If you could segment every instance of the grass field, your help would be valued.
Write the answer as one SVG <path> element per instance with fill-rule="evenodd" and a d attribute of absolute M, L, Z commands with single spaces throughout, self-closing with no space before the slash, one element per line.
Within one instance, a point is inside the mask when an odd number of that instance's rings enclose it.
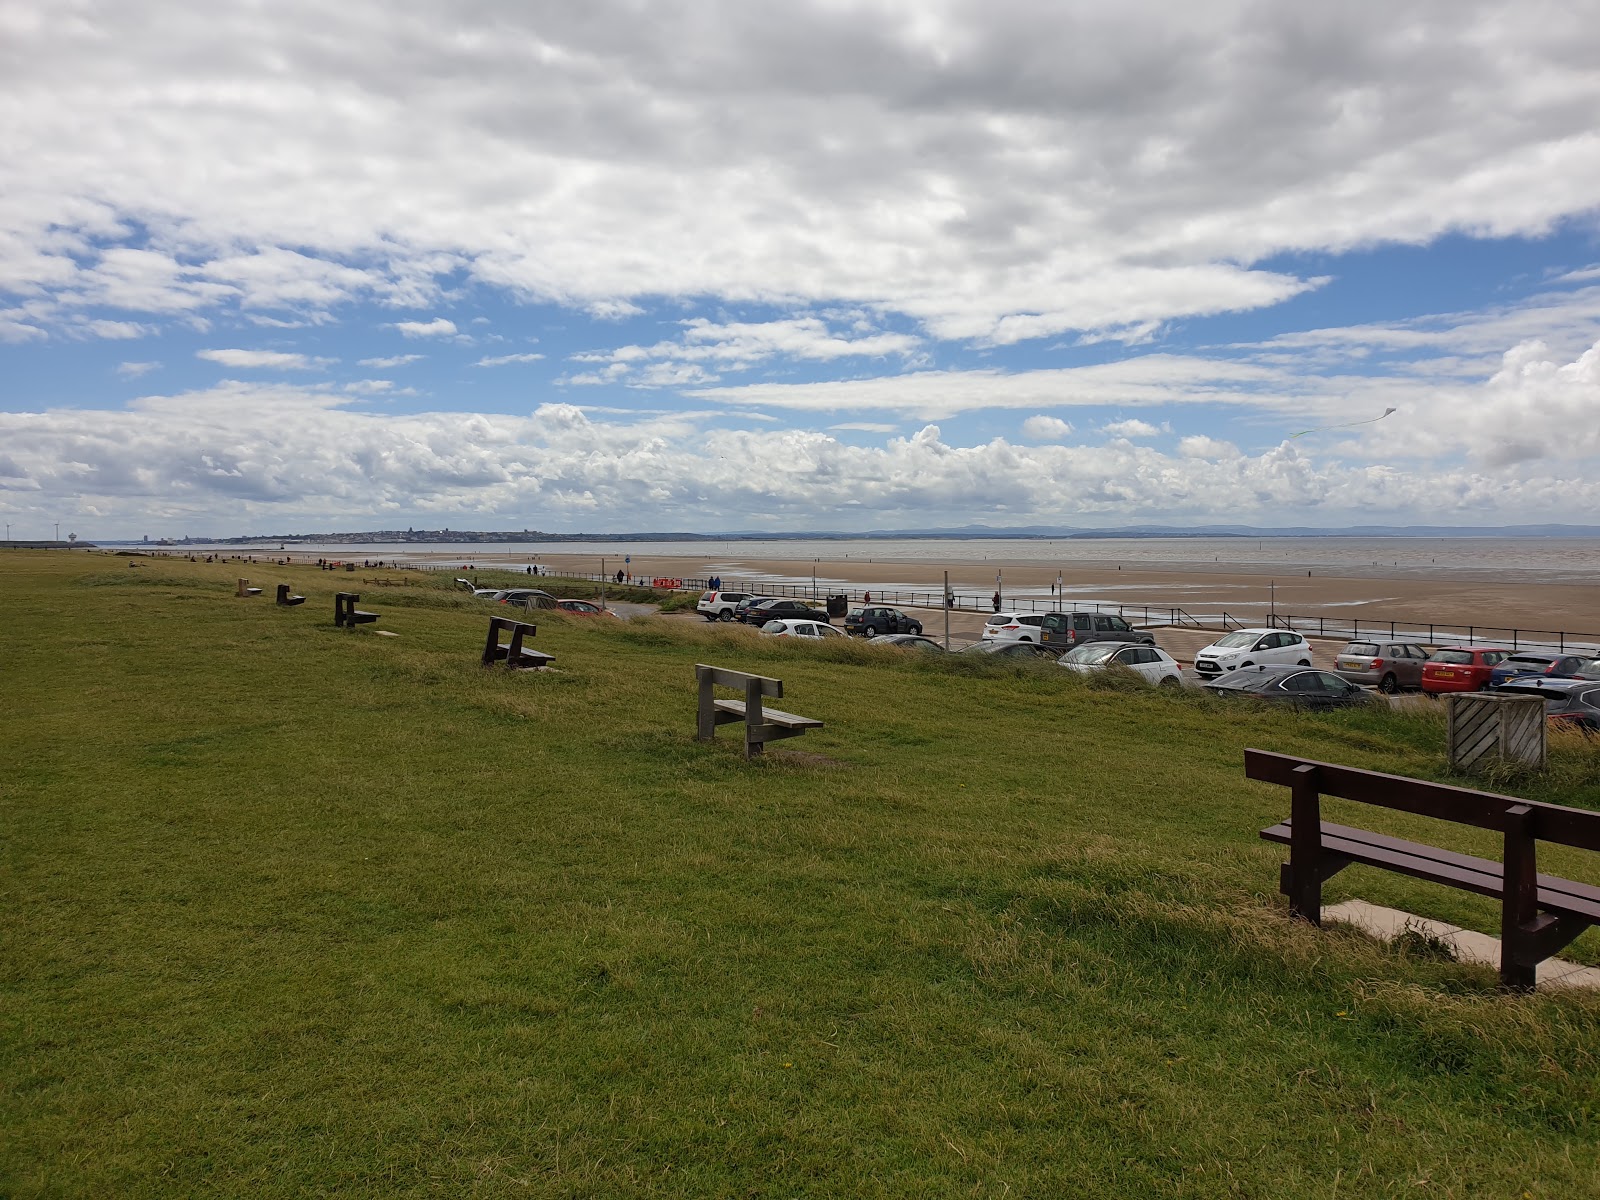
<path fill-rule="evenodd" d="M 345 576 L 79 554 L 0 553 L 0 1089 L 0 1196 L 1405 1196 L 1584 1197 L 1600 1193 L 1600 997 L 1575 993 L 1501 996 L 1489 971 L 1288 921 L 1275 885 L 1281 853 L 1255 831 L 1287 814 L 1287 793 L 1242 779 L 1241 748 L 1251 745 L 1445 779 L 1439 716 L 1370 711 L 1316 717 L 1219 707 L 1204 697 L 1088 685 L 1057 670 L 933 663 L 856 643 L 809 648 L 665 618 L 625 624 L 539 613 L 536 647 L 558 655 L 552 673 L 485 672 L 478 665 L 485 604 L 437 586 L 364 592 L 396 639 L 332 627 L 330 598 Z M 782 676 L 786 707 L 828 725 L 746 764 L 732 726 L 714 746 L 693 742 L 695 661 Z M 1494 932 L 1498 911 L 1480 898 L 1353 867 L 1327 889 Z M 1600 808 L 1600 757 L 1579 741 L 1562 741 L 1548 777 L 1505 781 L 1519 794 Z M 1493 855 L 1493 840 L 1473 831 L 1351 806 L 1358 823 Z M 1595 882 L 1595 862 L 1550 852 L 1541 866 Z M 295 610 L 270 603 L 279 578 L 311 597 Z M 1600 936 L 1589 933 L 1568 954 L 1600 963 Z M 268 588 L 263 599 L 234 598 L 238 573 Z"/>

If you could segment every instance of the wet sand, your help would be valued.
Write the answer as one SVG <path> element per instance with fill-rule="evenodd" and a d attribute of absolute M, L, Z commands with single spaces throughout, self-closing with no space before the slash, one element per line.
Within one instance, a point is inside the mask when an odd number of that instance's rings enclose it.
<path fill-rule="evenodd" d="M 1102 602 L 1208 614 L 1224 611 L 1247 623 L 1262 623 L 1270 612 L 1300 616 L 1581 633 L 1600 638 L 1600 585 L 1539 581 L 1536 572 L 1516 572 L 1518 577 L 1497 581 L 1411 567 L 1387 576 L 1365 567 L 1360 574 L 1338 573 L 1326 568 L 1219 567 L 1213 563 L 1181 563 L 1122 570 L 1111 567 L 1076 568 L 1062 573 L 1066 605 Z M 661 576 L 700 580 L 719 573 L 728 589 L 755 590 L 759 582 L 810 586 L 814 568 L 820 596 L 836 589 L 939 593 L 944 570 L 949 569 L 951 586 L 965 603 L 989 608 L 997 569 L 1003 573 L 1003 599 L 1049 601 L 1057 569 L 992 561 L 953 563 L 919 560 L 745 558 L 727 553 L 714 556 L 636 555 L 630 568 L 637 577 Z M 538 554 L 536 561 L 551 574 L 598 572 L 600 563 L 593 555 Z M 459 555 L 423 554 L 406 557 L 460 563 Z M 484 554 L 484 561 L 504 561 L 504 555 Z"/>

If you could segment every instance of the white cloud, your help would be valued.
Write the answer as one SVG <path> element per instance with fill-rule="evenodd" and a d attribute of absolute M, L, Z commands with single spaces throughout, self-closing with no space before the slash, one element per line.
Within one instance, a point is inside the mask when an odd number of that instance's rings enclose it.
<path fill-rule="evenodd" d="M 1044 415 L 1037 415 L 1025 419 L 1021 426 L 1021 432 L 1027 438 L 1034 441 L 1057 441 L 1073 433 L 1073 426 L 1068 422 L 1060 418 Z"/>
<path fill-rule="evenodd" d="M 82 328 L 94 336 L 109 340 L 131 340 L 152 332 L 152 327 L 134 322 L 103 320 L 93 320 L 85 323 Z"/>
<path fill-rule="evenodd" d="M 394 356 L 371 358 L 359 360 L 359 365 L 377 369 L 388 369 L 408 365 L 413 362 L 418 361 L 427 356 L 420 354 L 405 354 Z"/>
<path fill-rule="evenodd" d="M 544 359 L 546 355 L 539 353 L 516 353 L 501 356 L 483 357 L 474 365 L 478 367 L 490 367 L 511 364 L 520 364 L 536 362 Z"/>
<path fill-rule="evenodd" d="M 1163 432 L 1163 428 L 1137 418 L 1130 418 L 1101 425 L 1101 432 L 1116 437 L 1131 439 L 1153 437 Z M 1170 431 L 1169 424 L 1166 430 Z"/>
<path fill-rule="evenodd" d="M 1250 456 L 1206 436 L 1184 438 L 1176 455 L 1123 440 L 1097 446 L 1018 446 L 999 439 L 966 446 L 947 440 L 937 425 L 863 446 L 801 429 L 709 429 L 692 413 L 596 423 L 574 405 L 546 404 L 524 417 L 455 412 L 397 415 L 351 408 L 354 397 L 328 388 L 231 382 L 205 391 L 143 397 L 122 411 L 0 412 L 0 436 L 13 472 L 4 485 L 15 509 L 31 505 L 63 513 L 129 514 L 126 527 L 102 515 L 94 534 L 141 533 L 135 522 L 204 522 L 208 529 L 364 523 L 385 513 L 440 512 L 468 515 L 482 525 L 539 512 L 551 529 L 653 523 L 707 527 L 707 512 L 756 513 L 775 529 L 802 519 L 847 527 L 973 520 L 1076 522 L 1091 519 L 1281 523 L 1289 514 L 1308 523 L 1445 520 L 1489 523 L 1556 511 L 1592 511 L 1600 502 L 1600 446 L 1567 448 L 1567 457 L 1473 467 L 1452 463 L 1359 465 L 1327 447 L 1287 441 Z M 1581 396 L 1593 363 L 1548 364 L 1526 348 L 1488 390 L 1513 387 L 1529 399 Z"/>
<path fill-rule="evenodd" d="M 834 430 L 867 432 L 872 433 L 895 433 L 900 426 L 888 423 L 868 422 L 842 422 L 829 427 Z"/>
<path fill-rule="evenodd" d="M 464 280 L 610 317 L 635 315 L 646 298 L 866 306 L 918 320 L 935 335 L 1004 343 L 1073 331 L 1138 340 L 1165 320 L 1275 304 L 1316 282 L 1256 267 L 1276 254 L 1467 236 L 1539 235 L 1592 208 L 1599 190 L 1600 24 L 1586 3 L 1528 8 L 1489 0 L 1396 9 L 1365 0 L 1333 7 L 1135 3 L 1097 10 L 1035 2 L 765 6 L 758 11 L 729 0 L 647 9 L 601 0 L 578 9 L 475 9 L 419 0 L 400 23 L 376 0 L 349 0 L 333 23 L 299 3 L 210 13 L 205 21 L 151 21 L 140 7 L 33 5 L 7 28 L 9 54 L 0 92 L 13 120 L 0 180 L 0 278 L 8 290 L 76 310 L 93 303 L 144 313 L 328 309 L 357 296 L 421 308 Z"/>
<path fill-rule="evenodd" d="M 332 360 L 310 357 L 300 353 L 241 349 L 209 349 L 196 352 L 196 357 L 228 367 L 252 369 L 307 370 L 320 369 Z"/>
<path fill-rule="evenodd" d="M 454 336 L 457 332 L 457 326 L 451 321 L 444 318 L 436 318 L 428 322 L 414 321 L 405 321 L 393 323 L 392 327 L 408 338 Z"/>
<path fill-rule="evenodd" d="M 128 378 L 137 378 L 159 368 L 163 365 L 158 361 L 123 361 L 116 369 L 116 374 Z"/>

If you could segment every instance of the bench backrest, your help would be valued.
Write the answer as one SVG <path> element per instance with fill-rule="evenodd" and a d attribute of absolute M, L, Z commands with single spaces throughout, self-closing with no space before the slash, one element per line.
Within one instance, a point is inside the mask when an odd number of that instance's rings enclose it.
<path fill-rule="evenodd" d="M 783 685 L 781 680 L 716 667 L 704 664 L 695 664 L 697 682 L 703 683 L 709 678 L 711 685 L 731 688 L 749 692 L 754 684 L 757 694 L 763 697 L 783 698 Z"/>
<path fill-rule="evenodd" d="M 1600 813 L 1398 776 L 1255 749 L 1245 749 L 1246 778 L 1291 787 L 1305 774 L 1317 793 L 1501 832 L 1508 828 L 1508 811 L 1514 807 L 1527 810 L 1527 832 L 1538 839 L 1600 852 Z M 1308 773 L 1297 770 L 1302 767 L 1312 768 Z"/>

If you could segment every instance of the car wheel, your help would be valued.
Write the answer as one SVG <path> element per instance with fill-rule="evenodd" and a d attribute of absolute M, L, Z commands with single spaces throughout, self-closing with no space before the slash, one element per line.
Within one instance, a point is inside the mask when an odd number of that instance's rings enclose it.
<path fill-rule="evenodd" d="M 1301 659 L 1298 663 L 1299 666 L 1306 667 L 1310 667 L 1312 664 L 1309 659 Z"/>
<path fill-rule="evenodd" d="M 923 628 L 919 625 L 912 625 L 909 630 L 911 634 L 920 636 L 923 632 Z"/>
<path fill-rule="evenodd" d="M 1018 639 L 1019 642 L 1024 643 L 1031 643 L 1032 639 L 1028 637 L 1024 636 Z"/>
<path fill-rule="evenodd" d="M 1378 685 L 1378 690 L 1385 694 L 1393 694 L 1399 691 L 1398 681 L 1396 677 L 1393 673 L 1388 673 L 1383 676 Z"/>
<path fill-rule="evenodd" d="M 1164 687 L 1181 687 L 1181 681 L 1178 677 L 1172 676 L 1165 676 L 1160 681 L 1159 686 Z"/>
<path fill-rule="evenodd" d="M 1253 662 L 1247 661 L 1242 663 L 1238 669 L 1245 669 L 1254 665 Z"/>
<path fill-rule="evenodd" d="M 877 633 L 875 626 L 871 626 L 869 625 L 864 628 L 863 632 L 865 637 L 869 639 L 874 638 Z"/>
<path fill-rule="evenodd" d="M 735 618 L 732 610 L 723 610 L 719 618 L 721 621 L 730 622 Z"/>

